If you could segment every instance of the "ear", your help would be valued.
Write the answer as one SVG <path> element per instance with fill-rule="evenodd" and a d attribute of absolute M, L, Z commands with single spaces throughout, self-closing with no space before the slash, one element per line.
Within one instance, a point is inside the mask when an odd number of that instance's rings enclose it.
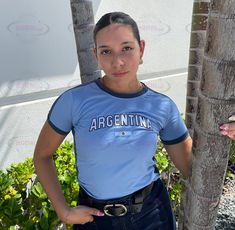
<path fill-rule="evenodd" d="M 96 59 L 97 59 L 97 49 L 96 48 L 92 48 L 93 53 Z"/>
<path fill-rule="evenodd" d="M 145 41 L 144 40 L 140 40 L 140 58 L 142 58 L 144 53 L 145 47 Z"/>
<path fill-rule="evenodd" d="M 97 62 L 99 70 L 100 69 L 101 71 L 101 67 L 98 60 L 97 54 L 97 50 L 98 49 L 94 48 L 92 50 Z"/>

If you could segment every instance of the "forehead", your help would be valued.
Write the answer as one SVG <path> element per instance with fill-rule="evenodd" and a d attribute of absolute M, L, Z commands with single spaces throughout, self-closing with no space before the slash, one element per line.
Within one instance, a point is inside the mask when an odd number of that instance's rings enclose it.
<path fill-rule="evenodd" d="M 96 43 L 98 44 L 102 43 L 103 44 L 107 44 L 115 42 L 120 42 L 120 43 L 128 41 L 134 41 L 136 40 L 133 33 L 132 29 L 129 25 L 117 24 L 112 24 L 106 27 L 105 27 L 98 32 L 96 36 Z"/>

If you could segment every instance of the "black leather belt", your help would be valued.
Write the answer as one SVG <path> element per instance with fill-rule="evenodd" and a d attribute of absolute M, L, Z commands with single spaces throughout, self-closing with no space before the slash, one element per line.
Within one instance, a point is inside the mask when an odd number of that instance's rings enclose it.
<path fill-rule="evenodd" d="M 144 199 L 151 193 L 154 183 L 153 181 L 151 184 L 137 191 L 130 195 L 126 196 L 122 198 L 104 201 L 97 200 L 91 197 L 80 187 L 79 196 L 79 204 L 81 205 L 85 205 L 96 208 L 103 211 L 105 215 L 110 216 L 123 216 L 127 214 L 128 213 L 138 213 L 141 211 L 143 204 Z"/>

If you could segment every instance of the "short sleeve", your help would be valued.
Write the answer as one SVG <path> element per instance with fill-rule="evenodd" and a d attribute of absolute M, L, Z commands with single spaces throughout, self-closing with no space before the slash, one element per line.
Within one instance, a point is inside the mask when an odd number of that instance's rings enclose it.
<path fill-rule="evenodd" d="M 165 126 L 160 132 L 160 138 L 163 143 L 167 145 L 176 144 L 181 142 L 187 138 L 189 134 L 185 124 L 179 112 L 177 107 L 173 101 L 171 101 L 171 102 L 167 119 Z"/>
<path fill-rule="evenodd" d="M 72 103 L 73 103 L 71 91 L 67 91 L 60 96 L 57 99 L 53 104 L 49 112 L 47 121 L 54 130 L 58 133 L 64 135 L 66 135 L 71 131 L 72 127 Z"/>

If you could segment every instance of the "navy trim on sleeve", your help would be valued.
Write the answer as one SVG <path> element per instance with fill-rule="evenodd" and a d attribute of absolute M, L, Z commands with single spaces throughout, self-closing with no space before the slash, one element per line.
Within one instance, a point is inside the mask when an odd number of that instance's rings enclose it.
<path fill-rule="evenodd" d="M 50 121 L 49 117 L 49 115 L 47 120 L 49 124 L 54 130 L 55 131 L 60 134 L 62 135 L 66 135 L 71 131 L 67 132 L 62 130 L 57 127 Z"/>
<path fill-rule="evenodd" d="M 183 135 L 178 138 L 173 140 L 165 141 L 161 139 L 162 143 L 167 145 L 171 145 L 179 143 L 185 140 L 189 135 L 189 134 L 187 130 Z"/>

